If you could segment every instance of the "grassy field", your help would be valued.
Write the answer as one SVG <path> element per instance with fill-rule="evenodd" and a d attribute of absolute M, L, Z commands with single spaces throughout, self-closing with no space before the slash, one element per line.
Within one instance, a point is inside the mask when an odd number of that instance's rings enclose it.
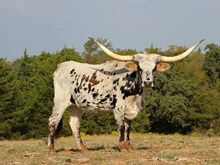
<path fill-rule="evenodd" d="M 87 153 L 82 153 L 77 150 L 73 137 L 60 138 L 56 141 L 55 146 L 57 151 L 57 155 L 49 155 L 46 144 L 45 145 L 46 139 L 40 140 L 12 141 L 0 141 L 0 164 L 11 165 L 46 164 L 50 165 L 71 164 L 89 164 L 124 165 L 134 164 L 135 165 L 147 165 L 154 164 L 152 165 L 167 164 L 179 164 L 183 165 L 187 164 L 192 165 L 220 165 L 220 137 L 194 136 L 172 135 L 141 134 L 131 133 L 131 142 L 135 151 L 129 152 L 119 152 L 117 148 L 118 140 L 117 134 L 97 136 L 83 136 L 85 145 L 90 149 Z"/>

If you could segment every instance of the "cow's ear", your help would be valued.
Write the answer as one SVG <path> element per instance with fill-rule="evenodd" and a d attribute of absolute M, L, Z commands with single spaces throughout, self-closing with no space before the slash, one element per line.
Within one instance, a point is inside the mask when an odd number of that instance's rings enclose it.
<path fill-rule="evenodd" d="M 161 62 L 156 65 L 156 70 L 160 72 L 162 72 L 166 71 L 170 69 L 170 65 L 167 63 L 165 63 Z"/>
<path fill-rule="evenodd" d="M 131 71 L 136 71 L 138 67 L 136 63 L 132 62 L 128 62 L 130 63 L 126 63 L 124 66 L 126 70 Z"/>

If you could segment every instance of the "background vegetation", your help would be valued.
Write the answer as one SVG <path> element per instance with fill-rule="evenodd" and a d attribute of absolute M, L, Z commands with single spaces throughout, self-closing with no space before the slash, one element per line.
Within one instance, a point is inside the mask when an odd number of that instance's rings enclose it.
<path fill-rule="evenodd" d="M 148 132 L 169 133 L 173 133 L 177 132 L 185 134 L 195 131 L 204 132 L 211 132 L 216 134 L 220 134 L 220 47 L 214 43 L 205 45 L 204 53 L 199 50 L 183 61 L 172 64 L 172 68 L 168 71 L 164 73 L 155 73 L 155 86 L 151 89 L 145 91 L 145 107 L 143 110 L 133 122 L 132 131 L 143 133 Z M 0 139 L 18 139 L 39 138 L 47 136 L 48 130 L 48 118 L 52 112 L 53 100 L 53 74 L 58 64 L 64 61 L 72 60 L 89 63 L 101 63 L 111 59 L 104 54 L 94 43 L 89 40 L 84 44 L 84 50 L 81 55 L 75 48 L 69 48 L 65 47 L 61 50 L 53 53 L 45 52 L 35 56 L 29 56 L 27 50 L 24 51 L 24 56 L 12 62 L 5 59 L 0 58 Z M 116 129 L 114 118 L 112 114 L 108 113 L 100 115 L 83 114 L 82 125 L 81 131 L 87 134 L 97 134 L 110 133 Z M 149 53 L 158 53 L 163 55 L 172 56 L 181 53 L 187 49 L 186 47 L 171 45 L 165 52 L 158 48 L 150 47 L 144 50 Z M 104 39 L 97 39 L 110 49 L 121 54 L 133 54 L 139 51 L 130 49 L 122 50 L 118 49 L 114 50 L 111 43 Z M 68 108 L 64 115 L 64 126 L 63 135 L 70 135 L 71 133 L 68 123 L 70 112 Z"/>

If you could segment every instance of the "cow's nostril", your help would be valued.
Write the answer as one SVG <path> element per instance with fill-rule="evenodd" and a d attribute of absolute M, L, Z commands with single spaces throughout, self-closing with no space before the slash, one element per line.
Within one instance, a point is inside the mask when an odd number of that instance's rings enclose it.
<path fill-rule="evenodd" d="M 149 81 L 150 79 L 150 77 L 148 77 L 145 79 Z"/>

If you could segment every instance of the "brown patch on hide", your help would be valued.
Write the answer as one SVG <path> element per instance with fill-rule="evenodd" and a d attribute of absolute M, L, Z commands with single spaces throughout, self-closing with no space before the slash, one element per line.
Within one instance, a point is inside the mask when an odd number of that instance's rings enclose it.
<path fill-rule="evenodd" d="M 85 80 L 85 82 L 88 82 L 89 78 L 89 76 L 87 76 Z"/>
<path fill-rule="evenodd" d="M 80 85 L 81 87 L 82 83 L 86 78 L 85 73 L 82 77 Z"/>
<path fill-rule="evenodd" d="M 100 81 L 96 80 L 97 76 L 96 74 L 97 72 L 96 70 L 92 75 L 89 81 L 91 84 L 92 85 L 94 86 L 95 85 L 99 84 Z"/>

